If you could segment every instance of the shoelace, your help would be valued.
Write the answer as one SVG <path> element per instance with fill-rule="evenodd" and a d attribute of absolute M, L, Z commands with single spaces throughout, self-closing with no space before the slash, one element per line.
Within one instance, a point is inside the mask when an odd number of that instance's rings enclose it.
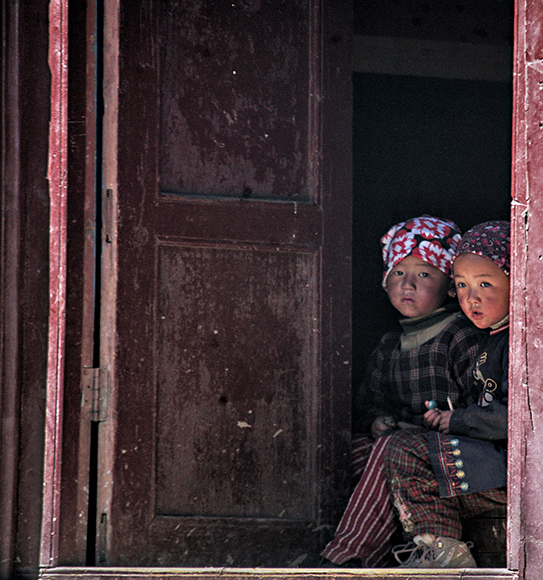
<path fill-rule="evenodd" d="M 392 548 L 392 553 L 399 564 L 403 565 L 412 563 L 425 559 L 431 559 L 431 547 L 424 544 L 417 545 L 413 542 L 408 543 L 403 545 L 399 545 Z M 406 560 L 399 556 L 407 556 Z"/>
<path fill-rule="evenodd" d="M 415 544 L 414 542 L 410 542 L 403 545 L 399 545 L 392 548 L 392 553 L 399 564 L 403 565 L 412 564 L 426 560 L 431 562 L 434 558 L 434 550 L 437 546 L 429 546 L 425 544 Z M 470 541 L 465 544 L 471 549 L 474 543 Z M 400 555 L 408 555 L 406 560 L 400 558 Z"/>

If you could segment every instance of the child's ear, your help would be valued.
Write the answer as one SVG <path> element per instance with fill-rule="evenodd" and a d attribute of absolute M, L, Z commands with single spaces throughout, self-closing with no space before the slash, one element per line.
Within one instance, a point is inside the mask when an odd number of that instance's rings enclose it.
<path fill-rule="evenodd" d="M 449 297 L 454 298 L 456 297 L 456 288 L 454 282 L 454 280 L 450 279 L 449 283 L 449 287 L 448 292 Z"/>

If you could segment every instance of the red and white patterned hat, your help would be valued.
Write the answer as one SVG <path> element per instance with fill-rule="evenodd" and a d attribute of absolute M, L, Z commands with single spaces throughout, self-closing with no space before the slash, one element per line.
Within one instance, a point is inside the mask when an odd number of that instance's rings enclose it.
<path fill-rule="evenodd" d="M 434 266 L 447 275 L 451 275 L 451 263 L 461 238 L 460 230 L 456 224 L 450 220 L 437 218 L 427 215 L 423 215 L 395 225 L 381 238 L 381 243 L 384 266 L 384 271 L 382 284 L 385 289 L 388 275 L 392 269 L 402 260 L 408 256 L 412 255 Z"/>

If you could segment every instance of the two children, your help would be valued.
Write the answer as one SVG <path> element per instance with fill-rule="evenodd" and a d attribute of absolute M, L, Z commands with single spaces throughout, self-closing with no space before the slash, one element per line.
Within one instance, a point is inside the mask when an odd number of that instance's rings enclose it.
<path fill-rule="evenodd" d="M 454 568 L 477 567 L 468 545 L 461 541 L 461 517 L 472 517 L 506 503 L 506 467 L 509 319 L 510 224 L 506 222 L 486 222 L 471 229 L 463 237 L 453 263 L 455 286 L 461 308 L 476 328 L 488 329 L 489 337 L 477 360 L 470 404 L 451 410 L 429 409 L 424 417 L 427 425 L 438 431 L 412 432 L 391 435 L 386 450 L 385 467 L 389 488 L 405 534 L 414 542 L 395 550 L 399 561 L 402 554 L 408 558 L 401 567 L 418 568 Z"/>
<path fill-rule="evenodd" d="M 333 540 L 326 547 L 322 554 L 328 560 L 339 565 L 352 560 L 361 567 L 375 567 L 385 563 L 390 549 L 390 539 L 396 529 L 396 523 L 391 504 L 384 471 L 384 457 L 390 434 L 399 430 L 399 441 L 409 426 L 434 426 L 436 417 L 425 417 L 425 400 L 436 401 L 439 409 L 447 409 L 449 400 L 455 407 L 464 406 L 470 401 L 472 380 L 471 369 L 484 334 L 460 312 L 456 301 L 451 301 L 452 287 L 450 275 L 451 263 L 461 237 L 457 226 L 451 221 L 428 216 L 421 216 L 393 226 L 381 240 L 384 265 L 383 285 L 392 304 L 404 318 L 400 322 L 404 331 L 385 334 L 370 359 L 366 378 L 355 405 L 355 427 L 359 433 L 371 433 L 372 437 L 354 437 L 357 449 L 353 448 L 353 457 L 364 455 L 365 470 L 351 497 Z"/>

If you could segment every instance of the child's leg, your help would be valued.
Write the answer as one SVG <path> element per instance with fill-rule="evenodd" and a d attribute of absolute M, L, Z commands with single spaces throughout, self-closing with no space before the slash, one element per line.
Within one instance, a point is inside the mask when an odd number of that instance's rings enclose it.
<path fill-rule="evenodd" d="M 496 508 L 507 504 L 507 491 L 505 487 L 483 491 L 473 494 L 464 495 L 453 498 L 446 499 L 457 500 L 458 509 L 462 518 L 468 518 L 475 517 Z"/>
<path fill-rule="evenodd" d="M 474 517 L 507 503 L 506 488 L 495 489 L 447 498 L 440 498 L 438 484 L 431 466 L 426 435 L 418 433 L 405 432 L 391 435 L 385 459 L 385 470 L 389 483 L 389 488 L 403 528 L 409 537 L 421 534 L 428 533 L 438 536 L 460 539 L 462 534 L 461 518 Z"/>
<path fill-rule="evenodd" d="M 385 459 L 385 470 L 391 495 L 403 528 L 407 535 L 412 538 L 417 535 L 428 533 L 438 536 L 460 539 L 462 530 L 457 498 L 445 501 L 440 498 L 438 484 L 431 467 L 428 444 L 425 433 L 414 433 L 407 431 L 402 431 L 390 436 Z"/>
<path fill-rule="evenodd" d="M 383 466 L 386 444 L 389 437 L 383 437 L 376 441 L 361 479 L 351 497 L 345 512 L 336 531 L 335 537 L 326 547 L 322 554 L 327 559 L 337 564 L 341 564 L 351 559 L 361 559 L 361 567 L 375 567 L 383 564 L 390 549 L 390 539 L 397 527 L 386 483 Z"/>
<path fill-rule="evenodd" d="M 357 482 L 364 471 L 373 448 L 374 441 L 367 435 L 354 434 L 352 440 L 351 448 L 352 472 L 353 483 Z"/>

